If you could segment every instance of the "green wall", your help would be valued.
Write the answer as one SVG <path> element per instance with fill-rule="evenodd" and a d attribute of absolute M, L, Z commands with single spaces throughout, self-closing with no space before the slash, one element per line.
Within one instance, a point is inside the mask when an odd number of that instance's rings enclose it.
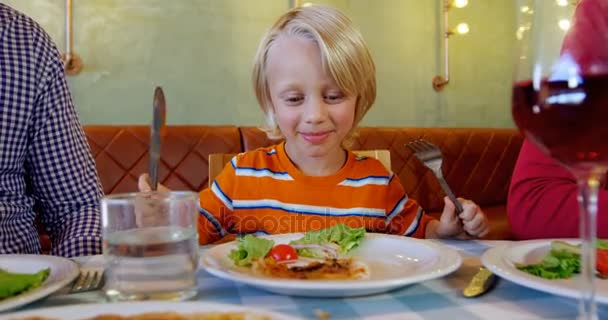
<path fill-rule="evenodd" d="M 163 85 L 168 105 L 168 123 L 173 124 L 217 124 L 258 125 L 263 120 L 250 86 L 251 61 L 260 37 L 276 18 L 288 8 L 289 0 L 76 0 L 74 4 L 74 51 L 82 57 L 84 64 L 83 72 L 68 79 L 83 124 L 146 124 L 150 122 L 153 89 L 157 85 Z M 450 10 L 450 26 L 466 20 L 471 29 L 469 35 L 450 37 L 451 82 L 443 92 L 437 93 L 431 87 L 431 78 L 442 71 L 440 15 L 441 0 L 327 0 L 318 2 L 334 5 L 348 14 L 360 29 L 368 43 L 378 68 L 378 99 L 363 124 L 379 126 L 513 127 L 510 112 L 510 88 L 515 25 L 513 0 L 470 0 L 467 8 Z M 31 16 L 45 28 L 64 52 L 64 0 L 1 0 L 7 4 Z"/>

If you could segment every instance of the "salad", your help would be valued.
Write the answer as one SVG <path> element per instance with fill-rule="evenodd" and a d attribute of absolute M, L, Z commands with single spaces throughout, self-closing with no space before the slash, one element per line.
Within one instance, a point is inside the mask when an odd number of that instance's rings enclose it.
<path fill-rule="evenodd" d="M 557 240 L 551 242 L 551 249 L 543 258 L 539 263 L 526 265 L 522 264 L 516 265 L 517 269 L 547 279 L 564 279 L 572 277 L 575 274 L 580 273 L 580 260 L 581 250 L 580 245 L 575 245 L 562 241 Z M 608 241 L 598 239 L 596 245 L 597 250 L 596 269 L 598 277 L 603 278 L 608 278 Z"/>
<path fill-rule="evenodd" d="M 359 246 L 364 237 L 366 232 L 364 228 L 351 228 L 343 224 L 337 224 L 332 227 L 316 231 L 306 232 L 302 238 L 292 241 L 287 244 L 276 244 L 273 240 L 247 235 L 237 240 L 237 248 L 232 250 L 229 254 L 229 258 L 233 261 L 236 266 L 252 268 L 256 273 L 273 277 L 303 279 L 349 279 L 366 277 L 369 273 L 368 267 L 363 263 L 355 260 L 347 255 L 350 251 Z"/>

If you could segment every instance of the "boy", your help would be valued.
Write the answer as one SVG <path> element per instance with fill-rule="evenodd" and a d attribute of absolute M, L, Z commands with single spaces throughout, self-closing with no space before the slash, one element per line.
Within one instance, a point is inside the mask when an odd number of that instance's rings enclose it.
<path fill-rule="evenodd" d="M 446 198 L 444 211 L 439 221 L 427 216 L 417 203 L 407 197 L 399 180 L 376 159 L 359 157 L 346 149 L 357 125 L 374 102 L 376 93 L 375 66 L 362 37 L 346 16 L 333 8 L 322 6 L 294 8 L 281 16 L 261 41 L 255 59 L 252 79 L 258 102 L 266 116 L 267 124 L 266 131 L 270 138 L 282 138 L 284 143 L 236 155 L 218 176 L 210 188 L 202 191 L 200 197 L 199 239 L 201 244 L 211 243 L 233 233 L 286 233 L 322 229 L 341 222 L 351 227 L 364 227 L 369 231 L 390 233 L 421 238 L 444 238 L 462 235 L 483 236 L 488 232 L 487 218 L 472 201 L 462 200 L 464 211 L 456 217 L 454 205 Z M 141 191 L 148 191 L 147 176 L 142 174 L 139 185 Z"/>

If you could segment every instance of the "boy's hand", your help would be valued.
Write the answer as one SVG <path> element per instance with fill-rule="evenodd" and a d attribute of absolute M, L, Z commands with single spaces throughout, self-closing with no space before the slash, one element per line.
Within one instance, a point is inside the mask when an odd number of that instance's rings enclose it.
<path fill-rule="evenodd" d="M 167 224 L 169 220 L 168 209 L 170 208 L 157 200 L 158 196 L 152 194 L 144 194 L 140 195 L 136 198 L 135 209 L 136 224 L 140 227 L 162 226 Z M 138 190 L 141 192 L 151 192 L 150 179 L 149 174 L 145 173 L 138 177 Z M 157 192 L 168 192 L 171 190 L 159 183 L 157 187 Z"/>
<path fill-rule="evenodd" d="M 444 201 L 445 205 L 439 223 L 435 232 L 439 238 L 447 238 L 454 237 L 460 239 L 466 239 L 484 237 L 489 231 L 489 224 L 487 218 L 478 205 L 473 202 L 472 201 L 460 198 L 458 199 L 462 205 L 463 211 L 457 216 L 455 206 L 448 197 L 444 197 Z"/>
<path fill-rule="evenodd" d="M 149 174 L 145 173 L 139 176 L 138 181 L 138 190 L 141 192 L 150 192 L 152 191 L 151 187 L 151 183 Z M 157 186 L 157 191 L 160 192 L 167 192 L 172 191 L 165 186 L 159 183 Z"/>

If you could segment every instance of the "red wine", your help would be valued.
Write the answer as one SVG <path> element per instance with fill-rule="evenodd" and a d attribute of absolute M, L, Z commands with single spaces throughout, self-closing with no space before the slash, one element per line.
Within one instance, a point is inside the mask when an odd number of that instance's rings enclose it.
<path fill-rule="evenodd" d="M 595 76 L 583 77 L 581 81 L 569 85 L 568 81 L 542 81 L 536 91 L 531 81 L 524 81 L 515 85 L 513 91 L 513 104 L 512 109 L 514 121 L 524 135 L 553 158 L 566 165 L 572 167 L 608 166 L 608 75 L 599 75 Z"/>

